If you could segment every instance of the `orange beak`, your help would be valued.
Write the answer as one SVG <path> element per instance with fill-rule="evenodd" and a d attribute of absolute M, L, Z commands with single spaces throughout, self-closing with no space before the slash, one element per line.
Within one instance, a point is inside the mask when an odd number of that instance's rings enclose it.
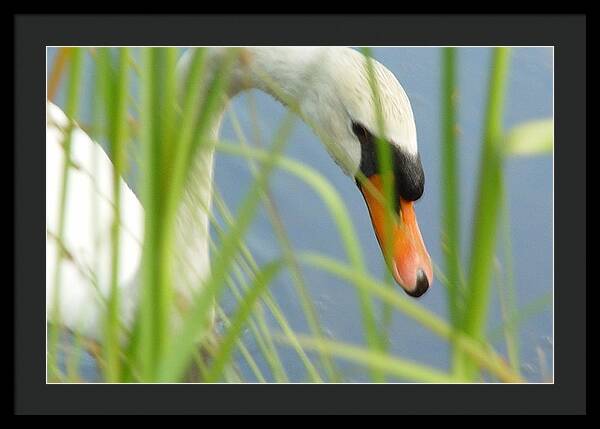
<path fill-rule="evenodd" d="M 433 273 L 431 259 L 424 244 L 417 222 L 413 202 L 404 200 L 400 197 L 398 220 L 394 219 L 390 216 L 389 234 L 386 234 L 386 214 L 382 199 L 384 194 L 383 181 L 379 175 L 374 175 L 367 178 L 372 186 L 359 186 L 367 204 L 375 232 L 386 262 L 396 281 L 410 296 L 419 297 L 427 291 L 433 280 Z M 389 236 L 391 243 L 387 240 Z"/>

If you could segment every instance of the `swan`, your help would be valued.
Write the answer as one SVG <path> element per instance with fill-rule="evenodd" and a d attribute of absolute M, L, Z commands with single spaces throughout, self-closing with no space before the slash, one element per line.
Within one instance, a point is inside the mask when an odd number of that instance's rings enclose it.
<path fill-rule="evenodd" d="M 421 235 L 414 210 L 414 203 L 424 192 L 424 173 L 418 152 L 415 121 L 409 99 L 398 80 L 385 66 L 373 59 L 374 75 L 379 87 L 383 128 L 377 126 L 377 113 L 366 65 L 366 56 L 349 47 L 249 47 L 241 49 L 242 55 L 234 67 L 227 95 L 228 100 L 244 90 L 255 88 L 266 92 L 285 105 L 280 92 L 276 93 L 266 81 L 275 82 L 287 99 L 298 100 L 297 112 L 313 129 L 333 159 L 347 175 L 354 179 L 365 200 L 377 240 L 382 250 L 386 247 L 384 228 L 384 208 L 375 191 L 384 191 L 377 154 L 377 130 L 383 129 L 382 139 L 391 149 L 395 182 L 394 195 L 398 216 L 392 228 L 391 258 L 386 258 L 390 270 L 397 283 L 411 296 L 418 297 L 427 291 L 433 280 L 431 260 Z M 101 339 L 103 302 L 110 294 L 110 230 L 113 219 L 112 182 L 113 164 L 100 145 L 95 142 L 56 105 L 47 101 L 46 191 L 46 282 L 47 322 L 53 314 L 59 314 L 61 324 L 90 338 Z M 214 149 L 204 148 L 195 155 L 193 170 L 177 214 L 176 229 L 176 248 L 182 252 L 182 261 L 193 262 L 175 266 L 175 289 L 180 298 L 189 300 L 209 271 L 209 219 L 207 211 L 211 204 Z M 133 321 L 138 295 L 138 274 L 142 254 L 144 210 L 136 195 L 121 177 L 121 217 L 118 282 L 121 298 L 120 318 L 126 327 Z M 65 151 L 63 145 L 67 132 L 71 132 L 71 157 L 62 242 L 58 240 L 59 192 L 62 180 Z M 213 73 L 225 54 L 226 48 L 207 48 L 207 74 Z M 188 49 L 176 65 L 179 79 L 186 78 L 194 49 Z M 58 253 L 62 247 L 65 256 L 61 260 L 61 281 L 54 285 L 53 276 Z M 209 136 L 217 140 L 226 100 Z M 359 179 L 365 176 L 371 187 Z"/>

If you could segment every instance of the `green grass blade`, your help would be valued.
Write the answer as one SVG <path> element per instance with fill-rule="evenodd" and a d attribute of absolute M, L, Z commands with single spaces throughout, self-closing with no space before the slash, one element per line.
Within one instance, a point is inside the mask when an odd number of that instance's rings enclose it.
<path fill-rule="evenodd" d="M 370 48 L 364 48 L 360 50 L 366 58 L 365 65 L 374 102 L 377 127 L 376 133 L 377 157 L 380 168 L 379 174 L 383 182 L 383 198 L 386 217 L 385 215 L 384 235 L 387 237 L 383 251 L 387 266 L 391 266 L 393 255 L 393 226 L 395 222 L 400 220 L 398 215 L 395 210 L 396 204 L 394 200 L 395 177 L 393 172 L 391 146 L 385 139 L 386 133 L 385 134 L 386 126 L 383 115 L 379 83 L 376 77 L 372 56 L 372 52 Z M 380 350 L 384 350 L 386 343 L 383 332 L 378 332 L 378 337 L 371 340 L 371 346 Z M 391 311 L 388 306 L 384 303 L 384 313 L 385 321 L 388 326 L 391 322 Z M 394 288 L 390 270 L 385 270 L 385 277 L 390 287 Z M 375 373 L 374 376 L 377 381 L 381 382 L 386 381 Z M 367 307 L 371 305 L 367 300 L 366 296 L 362 300 Z M 365 178 L 359 177 L 360 182 L 365 184 Z M 366 312 L 372 311 L 367 308 Z"/>
<path fill-rule="evenodd" d="M 249 321 L 249 328 L 256 341 L 262 355 L 269 366 L 273 376 L 277 382 L 285 382 L 287 377 L 276 347 L 271 337 L 272 337 L 263 309 L 263 305 L 259 302 L 254 311 L 252 317 Z M 240 245 L 240 255 L 232 265 L 231 274 L 227 276 L 227 283 L 234 297 L 238 302 L 242 301 L 243 297 L 240 289 L 245 289 L 246 281 L 244 274 L 250 279 L 255 278 L 260 270 L 245 243 L 241 240 Z M 215 205 L 230 228 L 234 224 L 235 219 L 216 189 L 214 193 Z M 225 237 L 225 231 L 216 221 L 211 215 L 211 221 L 218 236 L 222 239 Z M 268 289 L 262 298 L 265 303 L 272 302 Z M 219 250 L 211 239 L 211 252 Z M 310 364 L 301 353 L 300 356 L 304 363 L 310 367 Z M 231 276 L 234 275 L 241 288 L 238 288 Z M 282 321 L 275 316 L 283 330 L 285 328 Z"/>
<path fill-rule="evenodd" d="M 456 73 L 456 48 L 442 48 L 442 122 L 443 138 L 441 150 L 442 154 L 441 175 L 441 184 L 443 224 L 442 241 L 445 252 L 448 293 L 449 313 L 454 324 L 458 324 L 458 314 L 460 310 L 458 289 L 461 283 L 460 256 L 460 230 L 459 215 L 460 199 L 457 133 L 457 114 L 456 110 L 458 93 Z"/>
<path fill-rule="evenodd" d="M 265 266 L 257 275 L 231 321 L 231 325 L 222 339 L 218 349 L 213 358 L 212 364 L 207 372 L 206 379 L 207 382 L 213 382 L 217 381 L 233 352 L 234 347 L 241 334 L 243 328 L 256 302 L 265 291 L 282 266 L 281 261 L 275 261 Z"/>
<path fill-rule="evenodd" d="M 81 377 L 79 373 L 79 367 L 81 362 L 81 358 L 83 350 L 83 340 L 82 335 L 78 332 L 73 332 L 74 340 L 70 347 L 70 351 L 68 359 L 66 363 L 67 377 L 68 382 L 74 383 L 81 382 Z"/>
<path fill-rule="evenodd" d="M 498 222 L 503 183 L 502 178 L 502 120 L 509 62 L 509 48 L 494 48 L 492 58 L 488 97 L 479 180 L 471 245 L 470 267 L 464 319 L 464 331 L 474 338 L 481 340 L 484 334 L 487 320 L 491 278 L 492 274 Z M 476 371 L 472 367 L 469 372 L 471 376 L 476 377 Z"/>
<path fill-rule="evenodd" d="M 176 145 L 176 125 L 177 93 L 176 70 L 177 48 L 157 48 L 155 54 L 156 78 L 154 82 L 155 99 L 158 103 L 153 106 L 154 112 L 153 116 L 157 122 L 158 129 L 154 139 L 154 150 L 158 160 L 159 170 L 154 172 L 158 177 L 158 189 L 155 189 L 155 204 L 161 216 L 157 225 L 156 258 L 155 263 L 159 265 L 155 272 L 156 277 L 153 283 L 153 315 L 154 323 L 152 335 L 153 339 L 153 368 L 154 372 L 166 351 L 168 340 L 172 334 L 172 314 L 174 297 L 173 284 L 173 268 L 174 234 L 176 209 L 170 197 L 175 194 L 174 190 L 173 177 L 176 173 L 174 169 L 174 159 L 177 155 L 179 149 Z"/>
<path fill-rule="evenodd" d="M 332 218 L 335 222 L 348 258 L 352 266 L 361 272 L 365 271 L 364 262 L 357 237 L 354 228 L 342 199 L 331 184 L 313 169 L 303 164 L 281 156 L 276 163 L 279 167 L 297 176 L 317 192 L 327 207 Z M 263 162 L 267 156 L 266 152 L 256 148 L 240 146 L 221 142 L 216 147 L 218 151 L 229 154 L 253 158 Z M 367 329 L 366 338 L 379 338 L 376 326 L 372 323 L 364 323 Z M 366 310 L 363 316 L 374 322 L 373 313 L 368 312 L 370 307 L 363 302 L 362 308 Z M 359 300 L 369 296 L 358 290 Z"/>
<path fill-rule="evenodd" d="M 450 375 L 439 370 L 411 361 L 395 357 L 385 353 L 330 340 L 318 339 L 302 336 L 298 336 L 301 344 L 307 348 L 317 350 L 326 350 L 333 355 L 347 360 L 351 362 L 363 365 L 369 368 L 375 368 L 384 375 L 391 375 L 406 380 L 428 383 L 450 383 L 459 381 Z M 283 344 L 288 344 L 289 339 L 285 337 L 280 337 L 279 339 Z"/>
<path fill-rule="evenodd" d="M 142 188 L 141 195 L 145 213 L 144 244 L 142 256 L 141 294 L 138 322 L 134 331 L 140 333 L 135 336 L 136 340 L 131 351 L 135 356 L 135 370 L 143 381 L 151 381 L 154 363 L 153 336 L 155 322 L 153 317 L 154 283 L 158 277 L 157 269 L 160 262 L 158 257 L 159 237 L 159 227 L 161 216 L 160 209 L 158 204 L 160 184 L 159 180 L 160 162 L 160 146 L 156 143 L 159 127 L 155 115 L 155 107 L 158 102 L 158 96 L 155 89 L 156 71 L 155 49 L 145 48 L 141 51 L 143 65 L 140 83 L 141 93 L 140 97 L 141 103 L 140 117 L 141 127 L 140 137 L 142 150 Z"/>
<path fill-rule="evenodd" d="M 299 298 L 303 313 L 309 328 L 313 336 L 320 338 L 324 336 L 321 327 L 318 314 L 311 298 L 298 263 L 295 257 L 295 253 L 278 210 L 268 187 L 263 196 L 267 213 L 283 254 L 284 260 L 288 268 L 291 275 L 293 285 Z M 319 354 L 321 363 L 328 377 L 331 381 L 336 382 L 340 380 L 339 372 L 330 356 L 323 352 Z M 248 142 L 235 112 L 231 109 L 231 118 L 234 129 L 238 138 L 243 145 L 247 146 Z M 305 366 L 313 381 L 319 381 L 321 378 L 316 371 L 314 367 L 309 361 L 305 354 L 301 351 L 300 356 Z M 258 170 L 254 160 L 249 160 L 253 174 L 256 175 Z M 295 341 L 295 346 L 300 346 Z M 255 120 L 256 127 L 258 125 Z"/>
<path fill-rule="evenodd" d="M 273 148 L 270 152 L 263 168 L 245 197 L 238 214 L 238 220 L 228 233 L 222 244 L 220 252 L 215 257 L 214 263 L 210 277 L 196 297 L 188 316 L 185 321 L 180 335 L 170 341 L 169 352 L 161 363 L 157 374 L 160 381 L 168 381 L 178 379 L 184 371 L 197 340 L 202 338 L 209 324 L 207 316 L 209 309 L 221 290 L 223 284 L 222 280 L 238 251 L 240 241 L 249 227 L 257 208 L 260 195 L 266 184 L 277 158 L 280 154 L 286 139 L 292 127 L 291 117 L 287 118 L 277 136 Z"/>
<path fill-rule="evenodd" d="M 104 374 L 107 381 L 112 382 L 118 381 L 120 370 L 120 318 L 120 311 L 119 286 L 118 282 L 119 274 L 121 199 L 120 191 L 121 187 L 120 181 L 122 174 L 125 170 L 125 147 L 128 126 L 127 117 L 129 56 L 127 48 L 118 49 L 119 60 L 115 71 L 113 72 L 111 54 L 108 48 L 101 48 L 99 55 L 99 62 L 109 84 L 105 90 L 104 99 L 106 103 L 109 134 L 109 151 L 113 164 L 112 188 L 114 205 L 113 220 L 111 228 L 111 285 L 105 322 L 104 349 L 106 365 Z"/>
<path fill-rule="evenodd" d="M 179 127 L 175 143 L 172 168 L 172 186 L 169 200 L 170 210 L 175 211 L 181 199 L 186 180 L 190 170 L 191 162 L 199 144 L 205 140 L 203 133 L 210 127 L 209 121 L 214 120 L 211 116 L 218 107 L 217 103 L 227 83 L 226 76 L 230 71 L 223 69 L 226 65 L 216 72 L 218 77 L 209 85 L 209 94 L 203 99 L 203 89 L 202 84 L 205 71 L 206 53 L 205 49 L 195 49 L 185 84 L 181 86 L 180 96 L 183 100 L 183 104 Z M 197 131 L 201 127 L 203 131 Z"/>
<path fill-rule="evenodd" d="M 364 271 L 365 269 L 360 246 L 357 241 L 354 229 L 345 212 L 336 210 L 343 205 L 339 197 L 333 188 L 327 183 L 323 183 L 323 179 L 312 172 L 304 173 L 308 183 L 321 193 L 328 205 L 328 209 L 336 211 L 332 216 L 338 227 L 350 260 L 353 265 Z M 257 70 L 258 77 L 265 85 L 269 92 L 287 106 L 288 110 L 298 114 L 306 124 L 312 127 L 326 144 L 332 144 L 328 140 L 327 133 L 319 132 L 320 126 L 316 124 L 299 109 L 299 100 L 294 99 L 284 92 L 279 84 L 264 73 Z M 357 290 L 363 321 L 363 326 L 365 333 L 365 338 L 370 347 L 378 349 L 385 348 L 378 330 L 372 304 L 369 297 Z M 377 379 L 377 370 L 373 369 L 372 375 Z M 302 167 L 295 172 L 298 174 Z M 315 63 L 314 67 L 319 66 Z"/>
<path fill-rule="evenodd" d="M 512 319 L 516 316 L 517 306 L 513 275 L 513 259 L 510 220 L 509 203 L 505 191 L 502 198 L 502 242 L 504 250 L 504 275 L 498 285 L 498 290 L 501 312 L 505 327 L 504 332 L 505 339 L 509 361 L 514 371 L 518 373 L 520 370 L 519 347 L 519 324 L 511 325 L 505 322 Z"/>
<path fill-rule="evenodd" d="M 552 305 L 553 299 L 553 295 L 551 291 L 543 295 L 520 307 L 514 312 L 513 317 L 505 321 L 499 326 L 495 327 L 489 331 L 488 336 L 491 341 L 495 341 L 501 338 L 507 329 L 515 329 L 529 318 L 538 314 L 545 310 Z"/>
<path fill-rule="evenodd" d="M 184 105 L 183 126 L 178 126 L 177 85 L 176 74 L 177 48 L 143 48 L 143 65 L 141 72 L 141 139 L 144 156 L 143 173 L 144 188 L 142 193 L 145 210 L 145 234 L 142 269 L 142 296 L 140 308 L 139 339 L 135 338 L 137 347 L 131 352 L 139 356 L 140 373 L 145 380 L 153 380 L 160 361 L 165 353 L 170 335 L 174 299 L 173 280 L 173 264 L 174 232 L 177 209 L 188 168 L 189 164 L 179 160 L 194 155 L 187 150 L 195 126 L 190 119 L 197 111 L 197 102 L 193 99 Z M 187 88 L 195 98 L 200 97 L 199 91 L 191 92 L 197 88 L 200 77 L 200 73 L 189 79 Z"/>
<path fill-rule="evenodd" d="M 277 382 L 287 382 L 287 376 L 277 349 L 272 339 L 272 333 L 266 320 L 264 312 L 262 308 L 262 303 L 258 302 L 249 321 L 248 326 L 264 359 L 269 367 L 274 380 Z M 229 288 L 237 302 L 241 304 L 244 298 L 242 294 L 241 290 L 248 290 L 245 286 L 246 281 L 243 277 L 242 270 L 250 278 L 256 278 L 260 270 L 258 268 L 250 270 L 241 267 L 239 262 L 235 261 L 232 265 L 231 271 L 235 275 L 240 286 L 239 288 L 233 280 L 231 274 L 227 276 L 226 281 Z M 218 251 L 217 247 L 213 245 L 210 251 Z M 267 290 L 265 295 L 269 295 Z"/>
<path fill-rule="evenodd" d="M 256 362 L 254 358 L 243 342 L 242 338 L 239 338 L 237 344 L 240 353 L 246 362 L 259 383 L 266 383 L 266 380 L 261 370 Z M 230 326 L 231 322 L 222 309 L 219 307 L 217 310 L 217 316 L 222 319 L 226 326 Z"/>
<path fill-rule="evenodd" d="M 481 343 L 463 334 L 457 332 L 446 322 L 414 301 L 402 295 L 369 276 L 350 267 L 323 255 L 311 253 L 306 253 L 299 256 L 300 260 L 308 265 L 322 269 L 339 277 L 348 280 L 352 279 L 356 286 L 367 290 L 373 295 L 383 300 L 413 319 L 422 326 L 446 341 L 452 341 L 480 367 L 486 369 L 501 380 L 507 382 L 522 382 L 522 378 L 512 370 L 500 356 Z"/>
<path fill-rule="evenodd" d="M 462 299 L 462 279 L 460 249 L 460 232 L 459 209 L 460 205 L 459 168 L 459 163 L 457 139 L 457 103 L 458 93 L 456 72 L 457 66 L 457 53 L 455 48 L 442 48 L 441 52 L 442 62 L 441 101 L 442 121 L 441 125 L 443 133 L 441 148 L 442 158 L 441 166 L 442 226 L 441 242 L 445 257 L 446 279 L 448 302 L 448 309 L 452 325 L 459 330 L 464 306 Z M 453 369 L 456 374 L 462 375 L 464 371 L 463 360 L 458 350 L 453 345 L 452 350 L 452 361 Z"/>
<path fill-rule="evenodd" d="M 61 271 L 65 248 L 59 244 L 63 243 L 64 231 L 66 220 L 66 204 L 68 196 L 69 178 L 69 167 L 71 163 L 71 147 L 72 131 L 77 114 L 79 105 L 79 98 L 83 60 L 83 53 L 81 49 L 77 48 L 73 48 L 71 52 L 71 61 L 69 69 L 69 78 L 67 92 L 66 116 L 69 120 L 69 126 L 65 133 L 63 173 L 59 199 L 58 230 L 56 234 L 59 245 L 57 245 L 57 256 L 56 265 L 54 271 L 53 281 L 55 286 L 53 298 L 53 311 L 51 315 L 52 326 L 50 326 L 49 340 L 48 367 L 51 371 L 57 369 L 56 356 L 57 347 L 60 333 L 60 305 Z"/>
<path fill-rule="evenodd" d="M 291 329 L 288 322 L 278 304 L 268 291 L 263 298 L 263 302 L 268 308 L 284 333 L 289 336 L 294 345 L 294 348 L 313 382 L 322 382 L 321 378 L 316 369 L 300 345 L 294 338 L 294 333 Z M 248 277 L 256 276 L 258 269 L 258 265 L 246 245 L 242 242 L 241 249 L 241 260 L 238 265 L 245 272 Z M 231 225 L 234 221 L 230 211 L 220 196 L 215 194 L 216 205 L 227 223 Z M 272 342 L 269 333 L 265 331 L 264 340 L 261 335 L 260 342 L 265 341 L 269 343 L 269 347 L 273 352 L 268 354 L 262 349 L 263 354 L 271 364 L 271 354 L 276 355 L 277 351 Z M 267 326 L 261 304 L 259 304 L 254 316 L 258 319 L 261 326 Z M 237 299 L 241 299 L 240 293 L 236 290 L 232 290 Z M 274 372 L 277 362 L 270 365 Z M 220 232 L 220 227 L 215 223 L 215 228 Z M 255 334 L 257 342 L 260 338 Z"/>

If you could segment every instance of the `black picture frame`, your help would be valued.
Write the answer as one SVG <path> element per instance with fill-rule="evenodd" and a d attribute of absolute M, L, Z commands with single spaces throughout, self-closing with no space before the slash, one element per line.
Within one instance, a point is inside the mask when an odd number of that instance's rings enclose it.
<path fill-rule="evenodd" d="M 587 294 L 586 251 L 586 181 L 587 167 L 586 148 L 587 98 L 586 75 L 587 21 L 584 15 L 385 15 L 58 15 L 14 15 L 14 101 L 15 105 L 14 178 L 15 331 L 14 410 L 18 414 L 94 413 L 123 413 L 248 414 L 281 413 L 355 414 L 368 413 L 396 414 L 533 413 L 560 413 L 579 414 L 587 412 L 586 379 Z M 555 384 L 509 385 L 430 385 L 408 384 L 378 385 L 74 385 L 45 384 L 45 317 L 44 174 L 46 46 L 51 45 L 258 45 L 262 44 L 384 46 L 475 45 L 554 46 L 555 70 L 555 297 Z"/>

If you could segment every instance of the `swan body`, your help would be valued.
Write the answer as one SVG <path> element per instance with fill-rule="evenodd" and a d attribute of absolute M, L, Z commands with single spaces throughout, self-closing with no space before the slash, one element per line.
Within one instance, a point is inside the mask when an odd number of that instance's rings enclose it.
<path fill-rule="evenodd" d="M 70 121 L 58 107 L 48 101 L 46 166 L 47 196 L 47 319 L 54 313 L 56 301 L 60 303 L 58 311 L 62 324 L 93 338 L 101 338 L 103 303 L 110 291 L 110 229 L 112 222 L 112 163 L 102 148 L 75 124 L 71 136 L 72 163 L 69 167 L 69 183 L 63 243 L 57 243 L 59 200 L 64 154 L 62 145 Z M 290 100 L 296 101 L 299 115 L 317 134 L 334 160 L 348 176 L 355 177 L 362 172 L 377 189 L 381 188 L 374 139 L 377 129 L 377 115 L 364 56 L 354 49 L 337 47 L 257 47 L 243 49 L 241 57 L 233 71 L 227 96 L 231 98 L 245 89 L 259 88 L 285 104 Z M 394 253 L 390 267 L 396 279 L 410 295 L 420 296 L 429 286 L 432 278 L 430 261 L 417 226 L 411 203 L 423 193 L 423 174 L 417 150 L 416 126 L 408 97 L 394 75 L 380 63 L 373 61 L 374 73 L 379 88 L 384 128 L 382 138 L 392 146 L 399 212 L 406 223 L 394 228 Z M 176 220 L 176 247 L 179 251 L 174 273 L 176 291 L 182 299 L 190 299 L 209 272 L 209 211 L 211 203 L 214 151 L 206 144 L 195 156 L 192 174 L 186 187 Z M 121 318 L 127 326 L 133 318 L 137 299 L 138 279 L 143 238 L 144 210 L 136 196 L 121 178 L 121 236 L 119 284 L 122 298 Z M 376 234 L 382 248 L 386 239 L 382 231 L 382 209 L 372 192 L 356 181 L 367 203 Z M 214 72 L 226 48 L 207 48 L 207 74 Z M 62 262 L 60 286 L 54 284 L 54 269 L 59 245 L 68 251 Z M 182 80 L 188 72 L 192 50 L 188 50 L 178 63 L 178 75 Z M 210 137 L 217 140 L 222 116 L 222 112 L 211 130 Z M 225 110 L 227 100 L 223 101 L 221 112 Z"/>
<path fill-rule="evenodd" d="M 95 142 L 78 126 L 74 126 L 71 135 L 71 155 L 65 212 L 65 225 L 61 244 L 58 240 L 60 197 L 65 153 L 63 145 L 70 121 L 58 106 L 47 102 L 46 149 L 46 289 L 47 319 L 52 316 L 54 300 L 58 299 L 60 303 L 60 317 L 65 325 L 79 330 L 86 335 L 97 338 L 99 334 L 104 299 L 109 295 L 111 267 L 111 229 L 114 213 L 112 194 L 113 165 L 101 146 Z M 134 285 L 141 258 L 141 244 L 143 240 L 144 215 L 142 205 L 127 184 L 121 178 L 121 219 L 119 261 L 120 268 L 118 281 L 121 286 L 123 306 L 122 315 L 125 321 L 131 319 L 136 298 Z M 61 262 L 60 287 L 55 284 L 54 277 L 59 246 L 63 247 L 67 252 Z"/>

